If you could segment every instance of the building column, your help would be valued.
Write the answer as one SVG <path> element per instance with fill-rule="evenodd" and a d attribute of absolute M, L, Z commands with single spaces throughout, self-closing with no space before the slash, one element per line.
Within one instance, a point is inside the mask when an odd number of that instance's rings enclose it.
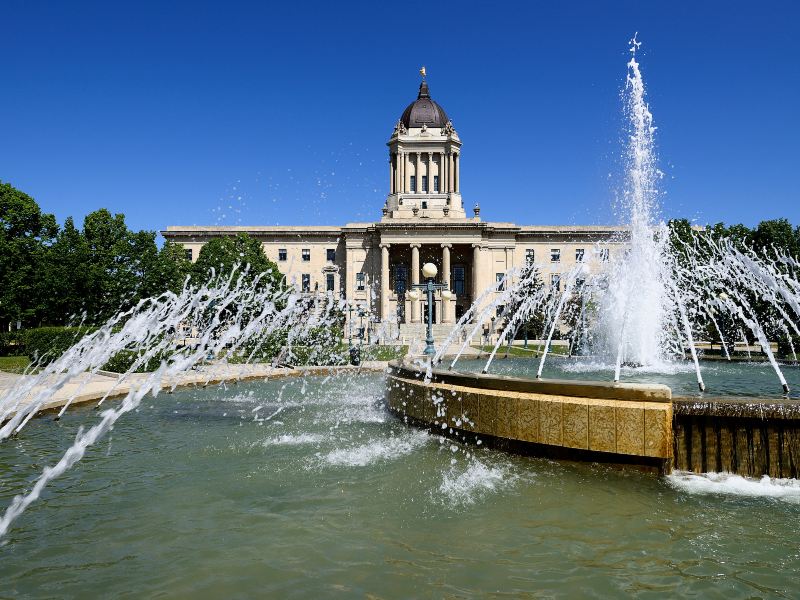
<path fill-rule="evenodd" d="M 449 194 L 452 191 L 449 182 L 450 167 L 449 162 L 449 153 L 443 153 L 442 158 L 442 163 L 444 167 L 444 171 L 443 184 L 445 188 L 445 192 Z"/>
<path fill-rule="evenodd" d="M 446 155 L 444 152 L 440 154 L 439 168 L 440 182 L 440 193 L 447 193 L 446 172 Z"/>
<path fill-rule="evenodd" d="M 459 183 L 460 175 L 460 155 L 456 153 L 454 156 L 454 193 L 460 193 L 460 181 Z"/>
<path fill-rule="evenodd" d="M 471 301 L 475 302 L 480 295 L 481 291 L 480 287 L 481 275 L 481 266 L 480 264 L 482 255 L 480 244 L 473 244 L 473 258 L 472 281 L 472 293 L 473 297 Z"/>
<path fill-rule="evenodd" d="M 433 193 L 433 153 L 428 151 L 427 156 L 426 174 L 427 180 L 427 193 Z"/>
<path fill-rule="evenodd" d="M 399 194 L 401 191 L 401 155 L 399 151 L 395 155 L 395 194 Z"/>
<path fill-rule="evenodd" d="M 413 286 L 419 284 L 420 274 L 420 267 L 419 254 L 420 244 L 411 244 L 412 257 L 411 258 L 411 278 L 412 290 Z M 417 323 L 421 322 L 420 309 L 420 300 L 415 300 L 411 299 L 411 323 Z"/>
<path fill-rule="evenodd" d="M 444 285 L 446 290 L 450 290 L 450 251 L 452 244 L 441 244 L 442 248 L 442 275 L 441 280 Z M 453 322 L 451 311 L 451 306 L 452 302 L 442 297 L 442 323 L 448 324 Z"/>
<path fill-rule="evenodd" d="M 441 152 L 437 152 L 432 156 L 434 156 L 433 163 L 437 165 L 436 160 L 439 159 L 439 165 L 437 169 L 437 173 L 436 173 L 439 177 L 439 193 L 441 194 L 444 189 L 444 184 L 442 181 L 442 162 L 441 158 L 442 154 Z"/>
<path fill-rule="evenodd" d="M 455 192 L 454 181 L 454 154 L 451 152 L 449 156 L 448 165 L 448 184 L 450 193 Z"/>
<path fill-rule="evenodd" d="M 389 316 L 389 252 L 390 244 L 380 244 L 381 252 L 381 320 L 386 321 Z"/>
<path fill-rule="evenodd" d="M 421 153 L 417 152 L 416 155 L 415 169 L 416 189 L 416 193 L 419 193 L 421 184 L 420 172 L 421 170 Z"/>
<path fill-rule="evenodd" d="M 406 176 L 405 169 L 406 156 L 401 152 L 397 152 L 397 193 L 401 194 L 406 191 L 406 184 L 405 180 Z"/>

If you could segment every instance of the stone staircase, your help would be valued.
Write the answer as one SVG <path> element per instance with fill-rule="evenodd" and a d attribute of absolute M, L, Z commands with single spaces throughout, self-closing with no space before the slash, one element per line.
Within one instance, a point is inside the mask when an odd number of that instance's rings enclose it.
<path fill-rule="evenodd" d="M 413 352 L 415 346 L 424 347 L 426 336 L 426 325 L 421 323 L 405 323 L 399 325 L 399 336 L 398 341 L 403 344 L 408 345 Z M 438 348 L 447 338 L 450 334 L 454 325 L 450 324 L 434 324 L 432 330 L 434 342 Z M 460 337 L 451 345 L 450 350 L 454 352 L 462 345 L 463 341 Z M 468 347 L 465 354 L 472 354 Z M 473 343 L 478 343 L 476 338 Z"/>

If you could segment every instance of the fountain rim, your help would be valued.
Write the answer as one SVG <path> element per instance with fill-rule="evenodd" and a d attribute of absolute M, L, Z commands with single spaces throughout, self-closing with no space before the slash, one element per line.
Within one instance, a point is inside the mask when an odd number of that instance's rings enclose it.
<path fill-rule="evenodd" d="M 672 399 L 672 392 L 669 386 L 662 384 L 654 384 L 623 382 L 613 382 L 594 380 L 536 379 L 505 375 L 489 374 L 431 368 L 419 358 L 415 364 L 413 356 L 405 359 L 391 361 L 388 366 L 389 373 L 397 376 L 415 379 L 423 378 L 428 381 L 488 390 L 495 390 L 592 399 L 671 403 Z"/>

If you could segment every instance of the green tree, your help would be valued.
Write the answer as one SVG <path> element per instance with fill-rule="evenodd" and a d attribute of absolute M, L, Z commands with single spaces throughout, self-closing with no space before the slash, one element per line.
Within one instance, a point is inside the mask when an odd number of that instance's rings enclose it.
<path fill-rule="evenodd" d="M 187 277 L 191 274 L 193 265 L 187 258 L 183 246 L 172 242 L 166 241 L 159 252 L 157 265 L 150 275 L 151 279 L 150 285 L 160 293 L 167 290 L 178 292 L 183 286 Z"/>
<path fill-rule="evenodd" d="M 45 272 L 45 259 L 48 247 L 58 230 L 54 215 L 43 213 L 33 198 L 8 184 L 0 182 L 0 283 L 0 327 L 4 330 L 17 320 L 29 325 L 36 323 L 44 310 L 41 292 L 44 286 Z"/>
<path fill-rule="evenodd" d="M 251 281 L 260 274 L 264 273 L 260 284 L 274 287 L 281 284 L 282 277 L 276 265 L 266 257 L 258 240 L 244 233 L 234 236 L 216 237 L 205 244 L 192 268 L 194 280 L 199 282 L 207 281 L 211 275 L 212 270 L 217 275 L 231 273 L 234 266 L 238 266 L 242 272 L 248 267 L 245 277 Z"/>
<path fill-rule="evenodd" d="M 115 314 L 121 309 L 130 305 L 138 282 L 132 277 L 130 235 L 122 214 L 113 215 L 106 209 L 101 209 L 86 215 L 83 226 L 83 234 L 89 249 L 89 262 L 87 266 L 88 285 L 91 292 L 86 301 L 86 309 L 91 322 L 101 322 Z"/>
<path fill-rule="evenodd" d="M 688 219 L 673 219 L 668 221 L 669 237 L 669 242 L 672 250 L 680 264 L 686 265 L 686 257 L 694 243 L 694 232 Z"/>
<path fill-rule="evenodd" d="M 753 245 L 756 250 L 760 251 L 765 249 L 769 252 L 773 248 L 787 252 L 793 256 L 798 256 L 798 241 L 792 226 L 786 218 L 761 221 L 753 233 Z"/>
<path fill-rule="evenodd" d="M 71 317 L 79 315 L 86 308 L 86 301 L 92 294 L 87 275 L 87 268 L 90 263 L 90 254 L 88 245 L 81 231 L 75 227 L 72 217 L 68 217 L 48 253 L 46 270 L 48 289 L 42 291 L 47 301 L 47 308 L 44 318 L 44 323 L 52 325 L 62 325 L 67 323 Z"/>

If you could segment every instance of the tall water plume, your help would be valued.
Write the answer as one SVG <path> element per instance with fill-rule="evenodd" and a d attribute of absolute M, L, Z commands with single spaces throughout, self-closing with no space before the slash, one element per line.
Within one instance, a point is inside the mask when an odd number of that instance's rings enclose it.
<path fill-rule="evenodd" d="M 658 183 L 661 177 L 655 152 L 653 116 L 646 101 L 646 93 L 640 65 L 636 59 L 636 52 L 640 45 L 635 36 L 631 43 L 631 58 L 627 65 L 628 70 L 624 98 L 624 107 L 627 120 L 627 144 L 624 154 L 626 174 L 622 200 L 623 222 L 628 225 L 630 238 L 628 248 L 624 254 L 616 256 L 609 267 L 607 284 L 600 307 L 600 338 L 607 356 L 618 363 L 653 365 L 664 361 L 664 348 L 665 322 L 672 310 L 668 292 L 670 275 L 666 229 L 663 223 L 658 223 L 659 197 Z"/>

